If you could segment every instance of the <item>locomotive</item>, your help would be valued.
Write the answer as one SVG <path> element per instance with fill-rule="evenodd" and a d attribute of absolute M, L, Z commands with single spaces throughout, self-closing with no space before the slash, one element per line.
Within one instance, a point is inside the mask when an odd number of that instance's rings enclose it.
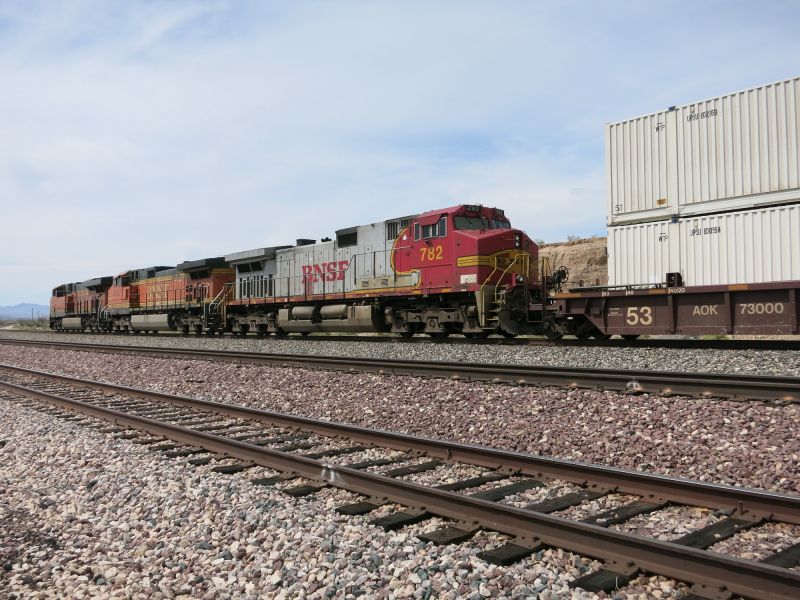
<path fill-rule="evenodd" d="M 113 277 L 103 277 L 55 288 L 51 300 L 50 328 L 61 331 L 134 332 L 176 331 L 211 335 L 224 332 L 286 335 L 294 332 L 304 335 L 314 332 L 392 332 L 407 338 L 420 332 L 439 339 L 456 332 L 475 339 L 497 332 L 510 337 L 525 332 L 545 333 L 544 294 L 553 277 L 541 277 L 537 244 L 522 231 L 513 227 L 502 209 L 475 205 L 456 206 L 339 230 L 333 239 L 314 240 L 298 239 L 294 246 L 273 246 L 244 251 L 220 257 L 185 262 L 173 267 L 159 266 L 127 271 Z"/>

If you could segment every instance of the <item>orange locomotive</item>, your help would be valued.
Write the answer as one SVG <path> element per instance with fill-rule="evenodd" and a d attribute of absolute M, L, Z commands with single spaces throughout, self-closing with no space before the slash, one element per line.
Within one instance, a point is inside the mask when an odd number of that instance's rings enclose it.
<path fill-rule="evenodd" d="M 108 332 L 137 332 L 175 330 L 199 332 L 224 328 L 224 324 L 219 323 L 220 312 L 214 308 L 226 286 L 234 281 L 234 273 L 221 257 L 185 262 L 175 267 L 160 266 L 127 271 L 113 277 L 105 277 L 78 284 L 66 284 L 55 288 L 51 300 L 50 323 L 51 329 Z"/>

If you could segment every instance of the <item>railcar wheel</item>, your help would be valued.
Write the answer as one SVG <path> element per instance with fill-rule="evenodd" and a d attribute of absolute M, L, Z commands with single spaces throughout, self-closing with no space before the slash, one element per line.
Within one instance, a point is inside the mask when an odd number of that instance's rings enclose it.
<path fill-rule="evenodd" d="M 597 340 L 607 340 L 611 338 L 611 336 L 612 335 L 603 333 L 598 330 L 592 334 L 592 337 Z"/>
<path fill-rule="evenodd" d="M 575 337 L 580 340 L 587 340 L 591 338 L 591 333 L 587 332 L 586 332 L 575 333 Z"/>
<path fill-rule="evenodd" d="M 550 340 L 556 341 L 562 339 L 563 335 L 560 331 L 548 328 L 544 330 L 544 335 Z"/>
<path fill-rule="evenodd" d="M 312 332 L 306 331 L 302 331 L 304 332 L 300 332 L 301 336 L 303 337 L 307 337 Z"/>
<path fill-rule="evenodd" d="M 508 339 L 512 339 L 518 336 L 517 335 L 517 334 L 509 332 L 501 328 L 500 327 L 499 333 L 504 337 Z M 560 338 L 560 333 L 559 336 Z"/>
<path fill-rule="evenodd" d="M 637 340 L 640 336 L 640 334 L 624 334 L 621 336 L 624 340 L 629 341 L 633 341 Z"/>
<path fill-rule="evenodd" d="M 415 335 L 415 331 L 400 331 L 396 333 L 402 338 L 408 339 L 411 338 Z"/>

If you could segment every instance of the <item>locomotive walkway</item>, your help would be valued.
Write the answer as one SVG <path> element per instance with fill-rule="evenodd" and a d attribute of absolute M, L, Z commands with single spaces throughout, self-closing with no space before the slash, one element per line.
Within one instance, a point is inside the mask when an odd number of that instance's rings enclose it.
<path fill-rule="evenodd" d="M 434 377 L 524 385 L 548 385 L 565 387 L 599 389 L 654 394 L 683 395 L 707 398 L 791 402 L 800 401 L 800 378 L 790 377 L 656 371 L 615 370 L 455 362 L 396 360 L 233 351 L 218 351 L 177 348 L 164 348 L 107 344 L 93 344 L 32 340 L 16 340 L 1 338 L 0 342 L 20 345 L 95 352 L 116 353 L 157 357 L 265 364 L 277 366 L 367 372 L 384 374 Z"/>
<path fill-rule="evenodd" d="M 307 496 L 329 485 L 364 496 L 361 501 L 338 507 L 338 511 L 349 515 L 367 514 L 391 502 L 407 507 L 371 521 L 375 525 L 392 530 L 436 516 L 452 520 L 450 524 L 421 535 L 422 539 L 439 544 L 463 542 L 482 529 L 508 534 L 512 541 L 481 553 L 481 558 L 499 564 L 509 564 L 548 546 L 602 559 L 604 568 L 574 580 L 571 585 L 595 592 L 620 588 L 640 573 L 658 574 L 692 584 L 693 598 L 709 598 L 732 594 L 753 598 L 795 599 L 800 588 L 800 572 L 792 570 L 800 561 L 800 543 L 783 549 L 756 563 L 707 550 L 711 546 L 744 530 L 775 523 L 800 524 L 800 497 L 682 479 L 436 440 L 108 384 L 0 365 L 0 387 L 6 399 L 26 399 L 41 411 L 43 402 L 54 415 L 94 426 L 94 418 L 114 424 L 106 430 L 193 464 L 219 463 L 215 471 L 232 474 L 257 465 L 280 471 L 279 476 L 252 481 L 258 485 L 279 485 L 300 477 L 308 482 L 281 490 L 293 496 Z M 700 506 L 716 510 L 722 519 L 667 542 L 610 528 L 668 506 Z M 433 487 L 398 478 L 455 464 L 484 467 L 480 476 Z M 610 494 L 634 495 L 637 499 L 591 519 L 575 520 L 552 514 Z M 499 502 L 526 490 L 545 488 L 554 481 L 569 482 L 580 489 L 520 507 Z M 336 461 L 367 449 L 386 453 L 384 457 L 348 464 Z M 378 474 L 365 469 L 383 465 L 395 468 Z"/>

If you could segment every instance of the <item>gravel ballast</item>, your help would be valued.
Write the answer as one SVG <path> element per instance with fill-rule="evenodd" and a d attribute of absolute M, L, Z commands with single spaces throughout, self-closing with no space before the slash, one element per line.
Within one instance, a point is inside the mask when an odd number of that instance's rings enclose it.
<path fill-rule="evenodd" d="M 303 340 L 268 338 L 203 337 L 67 334 L 66 333 L 0 332 L 0 337 L 99 344 L 109 344 L 206 350 L 223 350 L 291 354 L 410 360 L 513 364 L 543 366 L 690 372 L 706 372 L 785 376 L 800 376 L 800 351 L 736 350 L 650 348 L 617 348 L 553 346 L 521 346 L 426 343 L 344 342 L 331 338 L 327 340 Z"/>
<path fill-rule="evenodd" d="M 248 479 L 272 473 L 267 469 L 253 469 L 230 477 L 213 473 L 206 467 L 194 468 L 138 446 L 5 400 L 0 400 L 4 447 L 0 448 L 0 521 L 4 534 L 0 541 L 0 596 L 15 598 L 284 598 L 471 598 L 601 598 L 606 596 L 568 588 L 568 581 L 601 566 L 596 562 L 558 549 L 547 550 L 506 568 L 493 566 L 475 557 L 480 548 L 503 542 L 505 537 L 484 531 L 467 543 L 439 547 L 420 541 L 411 528 L 390 533 L 369 525 L 366 517 L 343 517 L 332 509 L 354 498 L 345 490 L 325 489 L 311 499 L 294 500 L 273 488 L 253 485 Z M 687 588 L 664 578 L 642 576 L 614 598 L 679 598 Z"/>
<path fill-rule="evenodd" d="M 800 492 L 800 439 L 797 435 L 800 406 L 625 394 L 587 390 L 525 387 L 435 379 L 221 363 L 206 361 L 149 358 L 1 345 L 2 362 L 57 373 L 202 398 L 445 439 L 717 482 L 787 492 Z"/>

